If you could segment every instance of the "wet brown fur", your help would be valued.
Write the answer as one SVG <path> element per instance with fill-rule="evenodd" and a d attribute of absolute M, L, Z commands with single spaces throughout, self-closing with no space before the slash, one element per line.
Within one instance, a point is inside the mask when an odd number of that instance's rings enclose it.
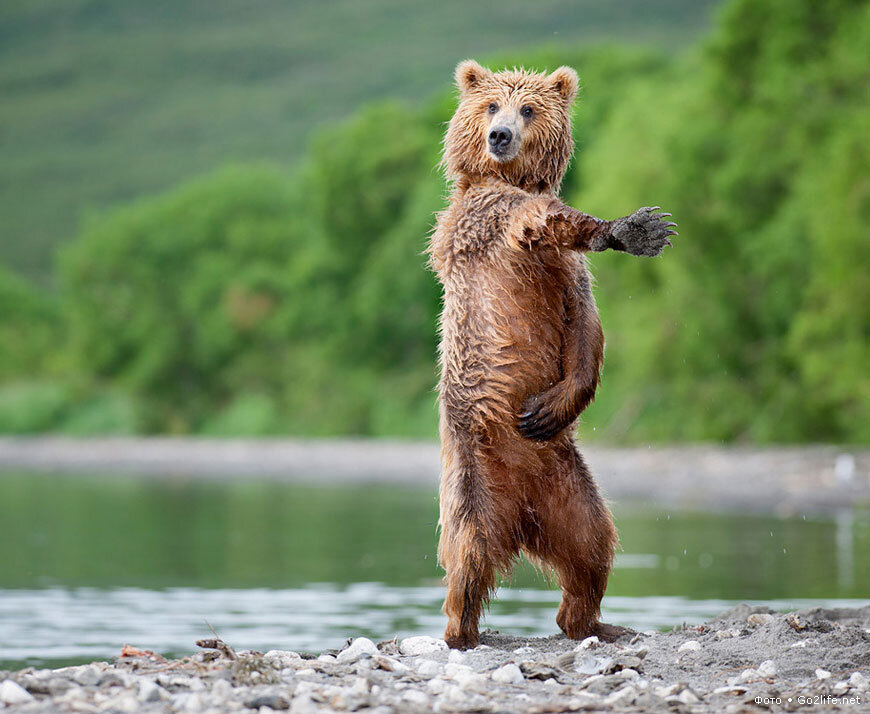
<path fill-rule="evenodd" d="M 603 360 L 604 339 L 582 252 L 621 247 L 613 242 L 616 222 L 602 221 L 563 205 L 556 195 L 573 150 L 570 113 L 577 86 L 576 73 L 567 67 L 545 76 L 520 70 L 493 73 L 468 60 L 456 69 L 461 101 L 446 133 L 443 164 L 454 187 L 449 207 L 440 214 L 430 245 L 431 263 L 444 287 L 441 327 L 439 403 L 442 459 L 439 560 L 446 571 L 446 642 L 453 648 L 477 646 L 480 611 L 494 590 L 497 572 L 506 573 L 520 550 L 541 566 L 552 568 L 564 593 L 556 623 L 571 638 L 615 633 L 599 622 L 600 606 L 618 541 L 611 515 L 573 441 L 575 420 L 594 397 Z M 535 118 L 524 128 L 520 154 L 507 163 L 498 163 L 486 152 L 486 108 L 495 101 L 501 106 L 533 105 Z"/>

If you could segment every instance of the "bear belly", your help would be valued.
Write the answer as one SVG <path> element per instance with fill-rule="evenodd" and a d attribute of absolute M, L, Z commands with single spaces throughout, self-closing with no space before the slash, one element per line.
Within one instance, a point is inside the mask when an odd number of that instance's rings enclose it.
<path fill-rule="evenodd" d="M 523 402 L 528 396 L 541 392 L 563 378 L 561 364 L 562 336 L 565 322 L 564 287 L 552 274 L 538 275 L 527 269 L 514 274 L 502 272 L 496 275 L 479 272 L 448 286 L 442 318 L 442 377 L 440 386 L 441 400 L 447 412 L 461 421 L 513 423 Z"/>

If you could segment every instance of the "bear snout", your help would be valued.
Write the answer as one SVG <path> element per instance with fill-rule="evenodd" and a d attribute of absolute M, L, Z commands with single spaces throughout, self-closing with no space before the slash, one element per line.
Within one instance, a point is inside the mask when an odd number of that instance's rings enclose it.
<path fill-rule="evenodd" d="M 487 142 L 489 153 L 500 162 L 508 161 L 514 158 L 518 152 L 516 137 L 515 133 L 507 126 L 502 125 L 493 127 L 489 132 L 487 138 Z"/>

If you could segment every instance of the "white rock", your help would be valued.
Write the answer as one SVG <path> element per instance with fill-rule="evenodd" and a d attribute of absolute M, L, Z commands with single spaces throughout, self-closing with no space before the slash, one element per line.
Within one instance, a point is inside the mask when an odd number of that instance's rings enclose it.
<path fill-rule="evenodd" d="M 445 691 L 448 685 L 446 680 L 439 678 L 435 678 L 430 680 L 427 684 L 427 689 L 431 692 L 436 695 L 441 694 Z"/>
<path fill-rule="evenodd" d="M 156 702 L 161 700 L 164 696 L 168 697 L 168 693 L 154 681 L 146 678 L 139 681 L 138 698 L 141 702 Z"/>
<path fill-rule="evenodd" d="M 330 663 L 336 661 L 336 657 L 333 655 L 327 654 L 323 654 L 317 657 L 318 661 Z"/>
<path fill-rule="evenodd" d="M 848 679 L 850 686 L 862 692 L 867 690 L 870 686 L 870 682 L 861 672 L 855 671 Z"/>
<path fill-rule="evenodd" d="M 409 689 L 403 693 L 402 698 L 404 701 L 421 706 L 425 706 L 429 704 L 429 697 L 422 691 L 414 689 Z"/>
<path fill-rule="evenodd" d="M 364 637 L 359 637 L 353 640 L 349 647 L 339 653 L 336 658 L 339 663 L 352 663 L 364 657 L 369 657 L 378 654 L 377 646 L 369 639 Z"/>
<path fill-rule="evenodd" d="M 473 672 L 463 672 L 455 675 L 454 680 L 463 690 L 471 690 L 484 689 L 487 685 L 487 680 L 480 674 Z"/>
<path fill-rule="evenodd" d="M 559 686 L 558 682 L 555 678 L 550 678 L 544 680 L 544 685 L 552 687 Z"/>
<path fill-rule="evenodd" d="M 442 670 L 442 666 L 434 660 L 422 659 L 416 667 L 416 671 L 422 676 L 427 677 L 434 677 L 440 674 Z"/>
<path fill-rule="evenodd" d="M 678 649 L 678 653 L 691 652 L 697 652 L 701 650 L 701 644 L 696 640 L 689 640 L 680 645 Z"/>
<path fill-rule="evenodd" d="M 7 705 L 13 705 L 33 701 L 34 697 L 29 692 L 12 680 L 6 678 L 0 685 L 0 702 Z"/>
<path fill-rule="evenodd" d="M 465 663 L 466 657 L 461 651 L 457 650 L 451 650 L 448 657 L 448 663 L 461 664 Z"/>
<path fill-rule="evenodd" d="M 747 623 L 754 625 L 760 625 L 767 624 L 771 622 L 775 619 L 775 615 L 768 613 L 752 613 L 747 618 Z"/>
<path fill-rule="evenodd" d="M 601 672 L 604 668 L 605 664 L 609 662 L 609 658 L 603 659 L 587 653 L 577 654 L 574 664 L 574 670 L 581 674 L 595 674 Z"/>
<path fill-rule="evenodd" d="M 404 655 L 415 656 L 440 652 L 448 649 L 446 642 L 427 636 L 417 636 L 407 638 L 401 641 L 399 645 L 399 652 Z"/>
<path fill-rule="evenodd" d="M 211 691 L 212 696 L 221 700 L 225 700 L 231 698 L 233 695 L 233 687 L 229 681 L 222 679 L 217 679 L 214 684 Z"/>
<path fill-rule="evenodd" d="M 508 663 L 492 672 L 491 677 L 494 681 L 507 684 L 522 684 L 525 680 L 521 670 L 515 663 Z"/>
<path fill-rule="evenodd" d="M 776 676 L 777 670 L 775 663 L 771 660 L 764 660 L 757 668 L 757 670 L 760 675 L 765 678 L 770 678 Z"/>
<path fill-rule="evenodd" d="M 732 694 L 737 695 L 742 694 L 748 691 L 746 687 L 738 685 L 725 685 L 717 688 L 713 690 L 712 694 Z"/>
<path fill-rule="evenodd" d="M 606 707 L 614 707 L 630 705 L 637 698 L 637 692 L 632 685 L 626 685 L 604 698 L 603 703 Z"/>
<path fill-rule="evenodd" d="M 596 636 L 590 636 L 581 641 L 581 643 L 575 647 L 574 651 L 577 652 L 584 650 L 593 649 L 599 646 L 600 644 L 599 638 Z"/>
<path fill-rule="evenodd" d="M 312 668 L 304 668 L 296 671 L 296 676 L 310 676 L 316 674 L 316 670 Z"/>
<path fill-rule="evenodd" d="M 817 679 L 822 680 L 828 680 L 831 676 L 831 672 L 818 667 L 815 671 L 815 675 Z"/>
<path fill-rule="evenodd" d="M 303 660 L 300 654 L 294 651 L 270 650 L 263 657 L 265 662 L 278 669 L 288 668 L 293 664 Z"/>
<path fill-rule="evenodd" d="M 716 631 L 714 636 L 718 640 L 722 640 L 727 639 L 734 638 L 739 636 L 739 631 L 735 629 L 729 629 L 727 630 L 722 630 Z"/>
<path fill-rule="evenodd" d="M 370 685 L 368 679 L 364 677 L 357 677 L 354 681 L 351 690 L 354 694 L 365 694 L 369 692 Z M 309 694 L 314 691 L 314 686 L 312 682 L 311 688 L 304 693 Z"/>
<path fill-rule="evenodd" d="M 739 675 L 737 683 L 745 683 L 753 681 L 762 678 L 760 674 L 756 669 L 750 668 L 745 670 Z"/>
<path fill-rule="evenodd" d="M 699 702 L 700 700 L 694 692 L 690 689 L 686 688 L 676 696 L 683 703 L 689 705 L 694 704 Z"/>
<path fill-rule="evenodd" d="M 835 695 L 843 695 L 848 691 L 850 687 L 848 681 L 840 681 L 833 686 L 832 690 Z"/>
<path fill-rule="evenodd" d="M 310 696 L 306 695 L 304 696 L 294 696 L 289 709 L 289 714 L 317 714 L 318 710 L 318 706 L 313 702 Z"/>
<path fill-rule="evenodd" d="M 455 678 L 458 676 L 473 673 L 473 670 L 468 665 L 453 663 L 447 663 L 444 668 L 445 676 L 449 678 Z"/>
<path fill-rule="evenodd" d="M 685 684 L 681 683 L 677 683 L 665 686 L 658 686 L 653 689 L 653 693 L 657 696 L 664 699 L 676 695 L 685 689 Z"/>
<path fill-rule="evenodd" d="M 535 649 L 526 645 L 525 647 L 516 648 L 513 652 L 513 654 L 524 655 L 535 654 Z"/>

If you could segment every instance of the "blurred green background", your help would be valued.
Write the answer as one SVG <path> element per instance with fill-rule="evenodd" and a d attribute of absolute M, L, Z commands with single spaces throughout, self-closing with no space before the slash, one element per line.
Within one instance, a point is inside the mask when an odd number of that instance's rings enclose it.
<path fill-rule="evenodd" d="M 680 237 L 659 261 L 603 253 L 591 259 L 608 347 L 603 385 L 581 428 L 585 438 L 612 442 L 716 440 L 750 442 L 870 442 L 870 251 L 870 5 L 864 0 L 671 0 L 403 3 L 392 0 L 313 2 L 206 0 L 5 0 L 0 12 L 0 433 L 276 435 L 436 437 L 434 387 L 438 289 L 421 253 L 446 188 L 436 167 L 444 124 L 455 107 L 451 68 L 469 55 L 495 68 L 517 64 L 546 71 L 565 63 L 577 68 L 583 85 L 574 128 L 579 149 L 562 189 L 566 202 L 610 219 L 645 205 L 664 205 L 680 222 Z"/>

